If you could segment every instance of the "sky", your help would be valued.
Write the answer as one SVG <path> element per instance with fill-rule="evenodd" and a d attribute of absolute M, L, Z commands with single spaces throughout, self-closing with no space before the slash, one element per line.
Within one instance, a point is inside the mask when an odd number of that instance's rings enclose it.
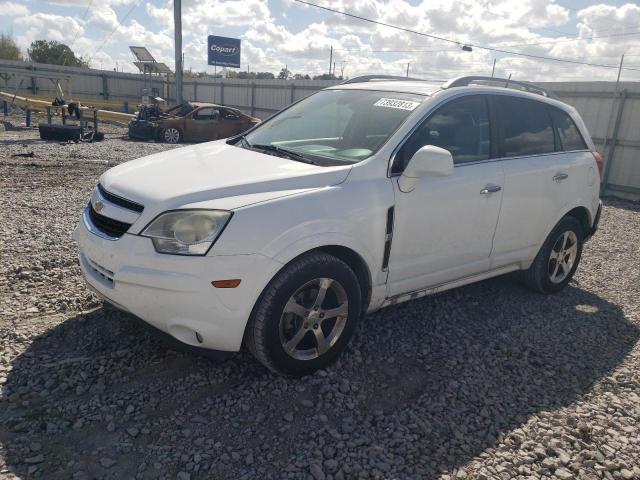
<path fill-rule="evenodd" d="M 621 55 L 625 54 L 622 81 L 640 81 L 640 3 L 612 0 L 605 2 L 580 0 L 308 0 L 314 3 L 393 25 L 454 40 L 457 44 L 434 39 L 358 20 L 297 3 L 293 0 L 182 0 L 184 68 L 213 73 L 213 67 L 206 65 L 208 34 L 242 39 L 242 70 L 279 72 L 285 65 L 294 73 L 316 75 L 328 72 L 331 46 L 336 73 L 349 77 L 369 73 L 405 75 L 409 64 L 409 76 L 442 80 L 467 74 L 490 75 L 496 59 L 495 75 L 535 81 L 582 80 L 615 80 Z M 67 43 L 79 55 L 89 60 L 92 67 L 108 70 L 136 71 L 129 45 L 146 46 L 158 61 L 174 67 L 173 0 L 0 0 L 0 32 L 9 33 L 25 52 L 33 40 L 46 39 Z M 486 46 L 506 51 L 604 65 L 599 67 L 530 58 L 510 53 L 483 50 L 477 46 Z M 463 44 L 474 44 L 472 52 L 461 50 Z"/>

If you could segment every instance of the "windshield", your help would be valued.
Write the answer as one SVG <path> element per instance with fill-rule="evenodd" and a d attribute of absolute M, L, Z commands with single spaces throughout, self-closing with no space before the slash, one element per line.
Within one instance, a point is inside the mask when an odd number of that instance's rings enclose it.
<path fill-rule="evenodd" d="M 261 125 L 244 137 L 245 142 L 237 144 L 250 148 L 259 149 L 266 146 L 265 153 L 276 154 L 290 151 L 292 159 L 323 165 L 335 165 L 356 163 L 367 158 L 377 151 L 417 106 L 424 100 L 424 96 L 412 94 L 364 90 L 323 90 L 294 105 Z"/>

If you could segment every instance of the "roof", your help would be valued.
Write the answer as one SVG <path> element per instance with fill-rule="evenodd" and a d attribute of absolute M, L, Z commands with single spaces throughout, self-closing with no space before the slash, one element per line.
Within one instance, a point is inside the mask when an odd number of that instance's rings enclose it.
<path fill-rule="evenodd" d="M 339 84 L 328 88 L 331 89 L 341 89 L 364 90 L 387 91 L 409 93 L 429 96 L 441 89 L 442 84 L 438 82 L 419 81 L 385 80 L 377 80 L 359 83 Z"/>
<path fill-rule="evenodd" d="M 506 89 L 513 93 L 517 92 L 540 100 L 540 98 L 558 100 L 553 93 L 535 84 L 514 80 L 483 76 L 464 76 L 452 79 L 442 84 L 440 82 L 386 75 L 364 75 L 346 81 L 329 88 L 336 89 L 350 89 L 365 90 L 388 91 L 417 94 L 430 96 L 440 91 L 458 91 L 470 88 L 476 89 L 480 88 L 484 91 L 505 93 Z"/>
<path fill-rule="evenodd" d="M 220 107 L 222 106 L 217 104 L 205 102 L 199 102 L 189 101 L 188 103 L 191 105 L 195 107 L 205 107 L 203 106 L 210 107 Z"/>

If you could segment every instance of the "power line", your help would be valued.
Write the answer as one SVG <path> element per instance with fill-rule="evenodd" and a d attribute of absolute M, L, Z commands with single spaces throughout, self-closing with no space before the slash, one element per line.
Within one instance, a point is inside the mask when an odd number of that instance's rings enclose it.
<path fill-rule="evenodd" d="M 85 20 L 88 13 L 93 2 L 93 0 L 90 0 L 82 16 L 81 21 Z M 75 44 L 80 33 L 80 30 L 78 30 L 75 35 L 70 45 L 69 50 L 72 52 L 73 47 Z M 67 64 L 66 63 L 68 59 L 68 54 L 64 56 L 63 66 Z"/>
<path fill-rule="evenodd" d="M 607 38 L 625 36 L 640 35 L 640 31 L 636 31 L 632 32 L 628 32 L 615 34 L 595 36 L 578 38 L 555 40 L 539 42 L 527 42 L 515 44 L 511 44 L 503 45 L 499 44 L 491 48 L 508 48 L 524 46 L 552 45 L 554 44 L 581 41 L 594 40 L 603 38 Z M 458 51 L 458 49 L 451 49 L 443 50 L 445 49 L 433 50 L 378 50 L 356 49 L 333 49 L 337 51 L 365 51 L 369 53 L 431 53 L 445 51 Z"/>
<path fill-rule="evenodd" d="M 568 63 L 576 65 L 583 65 L 595 67 L 618 69 L 618 65 L 599 64 L 579 61 L 570 59 L 531 54 L 506 50 L 499 48 L 455 40 L 444 37 L 426 33 L 366 18 L 347 12 L 319 5 L 303 0 L 294 0 L 295 2 L 318 8 L 327 11 L 370 23 L 387 27 L 413 34 L 438 40 L 462 46 L 468 46 L 479 49 L 500 53 L 519 56 L 541 60 Z M 624 69 L 640 71 L 639 69 L 623 67 Z"/>
<path fill-rule="evenodd" d="M 142 2 L 144 0 L 138 0 L 138 2 L 133 5 L 124 16 L 121 20 L 118 20 L 118 24 L 103 40 L 98 48 L 94 53 L 89 59 L 89 61 L 98 53 L 102 50 L 106 43 L 109 39 L 122 25 L 122 24 L 131 14 Z"/>

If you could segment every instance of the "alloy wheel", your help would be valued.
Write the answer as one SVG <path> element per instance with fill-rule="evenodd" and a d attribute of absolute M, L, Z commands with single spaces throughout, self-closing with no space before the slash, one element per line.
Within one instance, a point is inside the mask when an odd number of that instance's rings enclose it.
<path fill-rule="evenodd" d="M 311 360 L 319 357 L 331 349 L 339 339 L 347 322 L 348 312 L 348 299 L 345 289 L 338 281 L 328 278 L 317 278 L 303 285 L 290 297 L 285 306 L 280 321 L 279 329 L 281 345 L 287 354 L 297 360 Z"/>
<path fill-rule="evenodd" d="M 561 234 L 557 239 L 552 248 L 549 259 L 548 266 L 548 270 L 549 278 L 552 283 L 558 284 L 565 280 L 570 273 L 577 256 L 578 248 L 578 240 L 575 232 L 568 230 Z"/>
<path fill-rule="evenodd" d="M 176 144 L 179 142 L 180 136 L 180 132 L 175 128 L 169 128 L 164 131 L 164 132 L 163 136 L 166 143 Z"/>

